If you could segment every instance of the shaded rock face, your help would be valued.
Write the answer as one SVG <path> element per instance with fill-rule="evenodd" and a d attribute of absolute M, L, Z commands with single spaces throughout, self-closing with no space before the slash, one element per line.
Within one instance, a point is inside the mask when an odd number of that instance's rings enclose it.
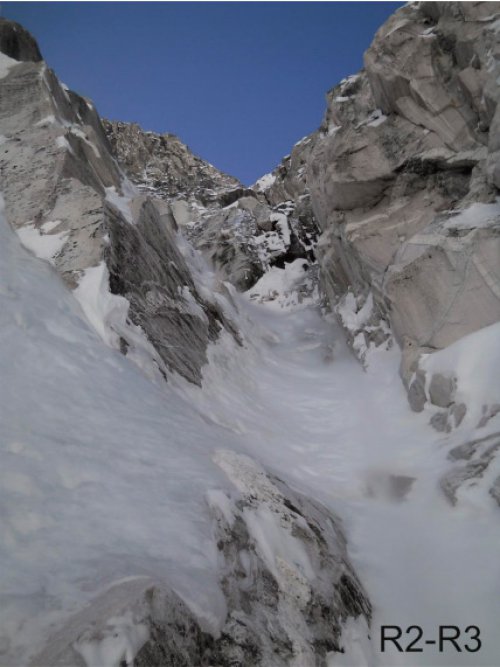
<path fill-rule="evenodd" d="M 401 373 L 407 386 L 411 381 L 419 354 L 446 347 L 461 337 L 500 320 L 500 209 L 498 202 L 499 109 L 498 102 L 499 3 L 422 3 L 402 7 L 381 27 L 365 56 L 365 70 L 344 80 L 327 94 L 327 112 L 320 130 L 301 141 L 273 173 L 265 193 L 271 201 L 284 196 L 299 197 L 308 191 L 314 215 L 322 232 L 316 249 L 323 288 L 334 310 L 345 307 L 346 298 L 355 300 L 353 315 L 360 314 L 369 298 L 373 303 L 371 316 L 362 327 L 346 330 L 352 342 L 356 339 L 358 351 L 371 343 L 378 322 L 388 322 L 403 351 Z"/>
<path fill-rule="evenodd" d="M 204 296 L 178 246 L 175 218 L 167 204 L 148 200 L 128 181 L 113 157 L 99 116 L 91 103 L 63 87 L 40 58 L 35 41 L 17 25 L 1 21 L 2 44 L 10 54 L 21 59 L 9 61 L 8 71 L 0 81 L 0 171 L 8 221 L 18 232 L 23 243 L 37 255 L 51 262 L 80 300 L 85 312 L 107 343 L 120 349 L 152 373 L 176 371 L 192 382 L 200 383 L 207 344 L 215 339 L 223 328 L 237 334 L 222 312 L 219 299 L 203 285 Z M 113 301 L 106 294 L 119 296 Z"/>
<path fill-rule="evenodd" d="M 37 43 L 30 33 L 19 24 L 0 17 L 0 52 L 15 60 L 39 62 L 42 58 Z"/>
<path fill-rule="evenodd" d="M 93 664 L 133 665 L 148 667 L 170 665 L 185 667 L 200 665 L 279 667 L 326 667 L 327 654 L 340 650 L 341 625 L 349 618 L 363 618 L 368 628 L 371 615 L 371 605 L 348 559 L 345 540 L 337 518 L 320 505 L 291 490 L 285 483 L 268 473 L 250 458 L 227 450 L 216 452 L 215 460 L 234 485 L 234 491 L 213 490 L 208 493 L 207 500 L 214 524 L 214 538 L 217 542 L 220 565 L 220 585 L 226 600 L 227 612 L 218 633 L 208 632 L 180 597 L 163 583 L 142 576 L 120 583 L 95 598 L 88 607 L 77 614 L 47 642 L 47 648 L 32 661 L 32 665 L 86 665 L 92 655 Z"/>

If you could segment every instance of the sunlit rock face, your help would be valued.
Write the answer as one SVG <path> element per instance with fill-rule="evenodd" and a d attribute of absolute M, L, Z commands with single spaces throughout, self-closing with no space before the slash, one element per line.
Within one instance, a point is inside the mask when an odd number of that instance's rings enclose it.
<path fill-rule="evenodd" d="M 457 340 L 500 319 L 500 206 L 498 202 L 498 152 L 499 148 L 498 65 L 500 4 L 496 3 L 421 3 L 401 7 L 380 29 L 365 56 L 365 68 L 358 74 L 347 78 L 328 93 L 326 114 L 320 130 L 301 141 L 273 174 L 274 181 L 266 190 L 267 197 L 310 195 L 311 206 L 322 233 L 316 250 L 323 288 L 361 357 L 369 344 L 386 340 L 384 321 L 388 323 L 403 352 L 402 375 L 406 384 L 410 384 L 420 353 L 442 349 Z"/>

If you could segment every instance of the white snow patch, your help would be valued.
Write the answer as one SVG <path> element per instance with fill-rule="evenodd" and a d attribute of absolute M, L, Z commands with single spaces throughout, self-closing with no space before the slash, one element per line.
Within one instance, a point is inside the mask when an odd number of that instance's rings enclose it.
<path fill-rule="evenodd" d="M 371 291 L 368 295 L 361 308 L 359 308 L 356 298 L 350 289 L 337 306 L 335 310 L 340 317 L 343 325 L 347 330 L 353 333 L 362 328 L 366 323 L 370 317 L 373 311 L 373 297 Z"/>
<path fill-rule="evenodd" d="M 97 266 L 86 269 L 80 279 L 78 287 L 74 291 L 74 295 L 80 304 L 88 320 L 105 343 L 111 347 L 118 347 L 119 336 L 113 329 L 113 325 L 120 323 L 124 324 L 127 318 L 129 304 L 128 300 L 121 296 L 112 294 L 109 289 L 109 271 L 104 261 Z"/>
<path fill-rule="evenodd" d="M 487 204 L 481 203 L 475 203 L 449 218 L 443 226 L 447 229 L 475 229 L 489 227 L 493 225 L 500 225 L 500 197 L 498 197 L 494 203 Z"/>
<path fill-rule="evenodd" d="M 58 148 L 68 151 L 72 152 L 71 146 L 70 145 L 65 136 L 61 135 L 57 137 L 55 141 Z"/>
<path fill-rule="evenodd" d="M 372 113 L 368 119 L 368 122 L 366 123 L 367 127 L 377 127 L 383 123 L 387 120 L 387 116 L 379 109 Z"/>
<path fill-rule="evenodd" d="M 35 127 L 42 127 L 46 125 L 55 124 L 57 123 L 55 116 L 51 114 L 43 118 L 35 124 Z"/>
<path fill-rule="evenodd" d="M 67 239 L 68 235 L 68 231 L 54 234 L 49 232 L 61 222 L 59 221 L 48 221 L 36 229 L 33 223 L 25 225 L 16 229 L 18 235 L 23 246 L 32 252 L 37 257 L 48 261 L 53 264 L 55 256 L 61 251 Z"/>
<path fill-rule="evenodd" d="M 178 288 L 184 302 L 183 306 L 185 311 L 207 323 L 208 323 L 208 318 L 205 312 L 198 302 L 194 297 L 191 291 L 188 286 L 183 286 Z"/>
<path fill-rule="evenodd" d="M 484 405 L 500 404 L 500 323 L 496 323 L 462 338 L 446 348 L 435 353 L 422 355 L 419 365 L 430 377 L 437 372 L 449 377 L 456 377 L 457 383 L 455 398 L 456 403 L 466 403 L 467 411 L 462 426 L 475 426 L 481 417 Z"/>
<path fill-rule="evenodd" d="M 270 188 L 275 182 L 276 176 L 272 173 L 267 173 L 259 179 L 256 182 L 253 187 L 259 191 L 263 192 Z"/>
<path fill-rule="evenodd" d="M 308 265 L 305 260 L 300 258 L 285 264 L 284 268 L 272 267 L 245 293 L 250 300 L 264 305 L 275 310 L 293 310 L 310 305 L 312 299 L 302 297 L 298 289 L 308 278 Z"/>

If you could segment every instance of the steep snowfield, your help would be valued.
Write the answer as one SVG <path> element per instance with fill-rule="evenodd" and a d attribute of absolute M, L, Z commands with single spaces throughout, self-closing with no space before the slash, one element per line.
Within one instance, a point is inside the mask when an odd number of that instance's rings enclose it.
<path fill-rule="evenodd" d="M 215 447 L 231 447 L 233 441 L 228 433 L 207 424 L 165 384 L 156 387 L 139 369 L 118 352 L 108 348 L 90 327 L 78 303 L 49 264 L 34 258 L 21 244 L 0 213 L 0 307 L 1 356 L 0 433 L 2 453 L 0 476 L 1 527 L 0 558 L 0 649 L 2 665 L 23 664 L 41 646 L 52 624 L 56 627 L 73 611 L 116 580 L 139 575 L 165 577 L 206 616 L 208 623 L 215 627 L 225 608 L 215 580 L 216 555 L 204 496 L 207 490 L 228 484 L 210 457 Z"/>
<path fill-rule="evenodd" d="M 229 483 L 212 459 L 216 450 L 227 449 L 245 452 L 338 512 L 345 522 L 352 559 L 375 605 L 372 657 L 360 629 L 349 623 L 344 634 L 345 654 L 332 656 L 331 665 L 497 665 L 500 644 L 497 626 L 500 615 L 500 576 L 498 508 L 485 488 L 466 490 L 453 508 L 438 488 L 439 477 L 450 465 L 446 458 L 449 448 L 473 436 L 472 426 L 465 426 L 452 435 L 439 435 L 428 426 L 429 413 L 412 414 L 397 375 L 398 351 L 369 351 L 367 372 L 354 360 L 335 324 L 326 320 L 309 300 L 288 310 L 251 303 L 250 297 L 234 294 L 240 309 L 240 324 L 247 341 L 243 351 L 227 336 L 212 347 L 201 390 L 178 378 L 169 384 L 154 384 L 130 361 L 106 345 L 88 322 L 77 300 L 63 285 L 52 267 L 26 251 L 0 215 L 1 446 L 3 466 L 0 472 L 1 532 L 0 620 L 2 664 L 23 664 L 38 651 L 48 633 L 86 602 L 117 581 L 138 576 L 164 577 L 213 629 L 224 615 L 224 602 L 216 580 L 217 561 L 205 496 L 212 500 Z M 479 625 L 484 648 L 478 653 L 439 652 L 431 645 L 422 653 L 379 653 L 379 624 L 422 625 L 426 638 L 436 639 L 438 624 Z M 119 620 L 120 641 L 133 645 L 141 640 L 142 627 L 129 619 Z M 481 432 L 482 436 L 499 429 L 497 416 Z M 490 375 L 490 390 L 500 396 L 499 380 Z"/>
<path fill-rule="evenodd" d="M 399 351 L 368 351 L 368 369 L 365 373 L 344 344 L 342 332 L 310 305 L 277 315 L 274 306 L 255 306 L 240 298 L 240 309 L 245 312 L 253 347 L 238 357 L 230 344 L 215 346 L 205 371 L 203 392 L 198 395 L 208 416 L 243 435 L 248 450 L 266 465 L 287 476 L 297 487 L 313 494 L 342 515 L 347 531 L 351 556 L 376 608 L 372 632 L 375 665 L 488 665 L 497 665 L 500 645 L 497 627 L 500 616 L 500 576 L 498 508 L 485 485 L 475 484 L 462 490 L 459 504 L 453 508 L 439 488 L 439 477 L 451 467 L 446 455 L 452 446 L 500 430 L 498 419 L 490 421 L 487 428 L 476 430 L 470 420 L 454 434 L 440 435 L 427 424 L 432 411 L 416 414 L 410 410 L 398 375 Z M 450 645 L 440 654 L 437 645 L 418 644 L 424 652 L 400 654 L 389 644 L 383 655 L 379 653 L 381 624 L 403 626 L 403 646 L 417 635 L 404 633 L 409 625 L 420 625 L 424 631 L 423 641 L 437 639 L 439 625 L 458 625 L 463 633 L 468 625 L 477 625 L 481 629 L 482 648 L 478 653 L 456 652 Z M 493 398 L 500 399 L 500 378 L 490 370 L 500 367 L 499 352 L 494 346 L 497 330 L 492 327 L 468 338 L 468 354 L 490 354 L 490 363 L 479 365 L 473 386 L 469 381 L 467 398 L 473 414 L 483 398 L 485 385 Z M 367 660 L 362 637 L 351 625 L 346 630 L 346 655 L 332 657 L 331 664 L 361 666 L 360 654 Z M 434 362 L 439 369 L 461 352 L 463 368 L 467 354 L 461 346 L 436 355 Z M 491 479 L 500 474 L 500 460 L 495 460 L 487 477 Z M 462 648 L 470 635 L 463 635 Z"/>

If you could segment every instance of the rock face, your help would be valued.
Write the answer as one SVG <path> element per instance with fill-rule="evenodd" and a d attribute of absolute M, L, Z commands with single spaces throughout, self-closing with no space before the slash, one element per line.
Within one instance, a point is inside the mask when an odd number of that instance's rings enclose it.
<path fill-rule="evenodd" d="M 403 6 L 381 27 L 365 56 L 365 69 L 343 81 L 328 93 L 326 114 L 320 130 L 300 142 L 272 175 L 265 195 L 272 201 L 285 195 L 293 199 L 309 192 L 311 206 L 322 233 L 317 248 L 323 287 L 358 352 L 386 338 L 387 321 L 403 351 L 402 378 L 409 386 L 420 353 L 442 349 L 460 338 L 500 319 L 500 206 L 498 202 L 499 109 L 497 96 L 500 3 L 420 3 Z M 349 309 L 349 318 L 341 315 Z"/>
<path fill-rule="evenodd" d="M 124 175 L 113 157 L 99 116 L 91 103 L 63 87 L 39 57 L 35 41 L 18 26 L 2 21 L 0 38 L 10 54 L 17 55 L 21 60 L 7 58 L 7 71 L 0 81 L 0 171 L 8 221 L 18 232 L 23 243 L 37 255 L 51 262 L 80 300 L 86 313 L 108 344 L 115 346 L 152 372 L 177 372 L 192 382 L 199 383 L 207 345 L 224 328 L 236 335 L 235 330 L 222 311 L 221 300 L 203 286 L 203 293 L 179 248 L 175 218 L 167 203 L 152 200 L 138 193 Z"/>

